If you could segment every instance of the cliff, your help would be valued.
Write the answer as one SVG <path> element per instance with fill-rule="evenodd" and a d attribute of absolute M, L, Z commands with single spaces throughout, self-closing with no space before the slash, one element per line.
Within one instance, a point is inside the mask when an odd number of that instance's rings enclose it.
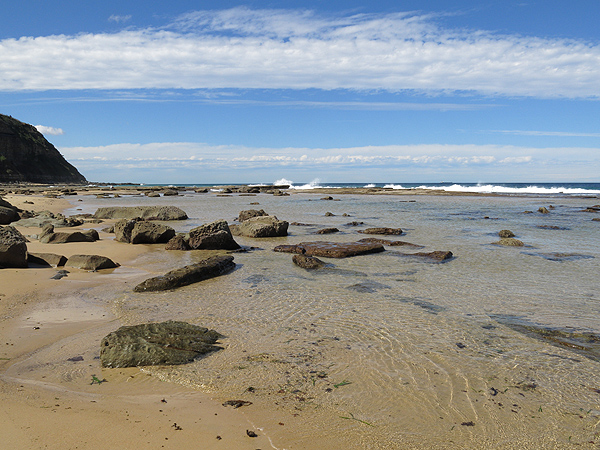
<path fill-rule="evenodd" d="M 0 183 L 26 182 L 48 184 L 83 184 L 88 182 L 74 166 L 67 162 L 55 147 L 49 142 L 44 137 L 34 126 L 21 122 L 9 116 L 0 114 Z"/>

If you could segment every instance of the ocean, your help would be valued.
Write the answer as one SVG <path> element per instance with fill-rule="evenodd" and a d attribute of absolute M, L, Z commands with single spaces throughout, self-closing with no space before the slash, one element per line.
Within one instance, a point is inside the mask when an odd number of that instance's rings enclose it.
<path fill-rule="evenodd" d="M 264 406 L 266 416 L 255 419 L 277 449 L 343 448 L 348 449 L 484 449 L 597 448 L 600 442 L 600 296 L 597 289 L 600 270 L 600 223 L 593 207 L 600 203 L 600 184 L 469 184 L 401 185 L 458 191 L 503 193 L 495 196 L 380 195 L 332 194 L 333 201 L 311 191 L 311 187 L 353 187 L 347 184 L 285 183 L 280 180 L 274 184 L 292 184 L 291 195 L 279 197 L 267 194 L 220 196 L 183 189 L 178 197 L 123 196 L 117 199 L 86 198 L 69 213 L 92 212 L 105 205 L 175 205 L 187 212 L 190 220 L 168 223 L 180 233 L 221 218 L 233 223 L 241 210 L 261 209 L 291 223 L 288 237 L 261 239 L 235 237 L 248 251 L 234 254 L 237 269 L 230 274 L 170 292 L 140 294 L 128 292 L 107 300 L 123 324 L 180 319 L 214 329 L 226 336 L 220 342 L 225 349 L 185 366 L 143 369 L 155 377 L 200 389 L 222 399 L 239 398 Z M 291 254 L 272 251 L 276 245 L 315 241 L 349 242 L 370 236 L 357 232 L 370 227 L 402 228 L 402 236 L 371 236 L 408 242 L 423 247 L 387 246 L 383 253 L 341 259 L 321 258 L 329 265 L 311 272 L 293 265 Z M 168 252 L 158 246 L 137 260 L 152 276 L 203 259 L 211 252 Z M 454 257 L 439 264 L 410 254 L 438 250 L 451 251 Z M 499 230 L 511 230 L 524 247 L 497 245 Z M 339 233 L 325 235 L 314 234 L 323 227 L 338 227 Z"/>

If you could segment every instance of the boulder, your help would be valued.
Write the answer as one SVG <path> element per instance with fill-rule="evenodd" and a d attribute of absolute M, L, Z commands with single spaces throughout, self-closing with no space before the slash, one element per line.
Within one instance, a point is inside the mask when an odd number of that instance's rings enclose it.
<path fill-rule="evenodd" d="M 315 257 L 309 256 L 302 254 L 295 254 L 292 259 L 296 265 L 305 269 L 318 269 L 323 267 L 327 264 Z"/>
<path fill-rule="evenodd" d="M 69 257 L 64 267 L 71 267 L 83 270 L 94 271 L 104 269 L 109 269 L 119 267 L 119 264 L 112 261 L 110 258 L 102 256 L 96 255 L 74 255 Z"/>
<path fill-rule="evenodd" d="M 180 250 L 185 251 L 190 250 L 186 237 L 184 235 L 178 234 L 172 238 L 168 241 L 165 247 L 166 250 Z"/>
<path fill-rule="evenodd" d="M 399 235 L 403 234 L 403 233 L 402 229 L 398 228 L 376 227 L 374 228 L 368 228 L 364 230 L 358 230 L 359 233 L 367 234 L 390 235 Z"/>
<path fill-rule="evenodd" d="M 231 228 L 231 232 L 235 235 L 257 238 L 272 237 L 287 236 L 287 232 L 289 224 L 287 221 L 281 221 L 275 216 L 258 216 L 246 220 L 238 225 L 233 225 Z"/>
<path fill-rule="evenodd" d="M 392 241 L 384 239 L 376 238 L 363 238 L 357 242 L 372 243 L 376 243 L 389 246 L 405 246 L 415 248 L 423 248 L 422 245 L 413 244 L 405 241 Z"/>
<path fill-rule="evenodd" d="M 0 226 L 0 267 L 25 268 L 28 266 L 27 261 L 27 253 L 26 238 L 12 226 Z"/>
<path fill-rule="evenodd" d="M 192 249 L 197 249 L 214 250 L 218 249 L 229 250 L 235 250 L 240 248 L 239 244 L 234 239 L 227 223 L 225 220 L 219 220 L 212 223 L 202 225 L 191 230 L 188 234 L 187 244 Z"/>
<path fill-rule="evenodd" d="M 512 231 L 508 230 L 501 230 L 498 234 L 500 238 L 513 238 L 515 235 Z"/>
<path fill-rule="evenodd" d="M 167 321 L 160 323 L 153 323 L 130 326 L 124 326 L 104 337 L 101 342 L 100 356 L 101 366 L 109 368 L 118 368 L 157 365 L 172 365 L 188 363 L 201 355 L 221 349 L 214 345 L 221 336 L 216 331 L 183 322 Z"/>
<path fill-rule="evenodd" d="M 160 291 L 173 289 L 195 283 L 225 274 L 236 268 L 232 256 L 214 256 L 198 263 L 170 271 L 164 275 L 148 279 L 137 285 L 134 289 L 135 292 Z"/>
<path fill-rule="evenodd" d="M 34 264 L 39 266 L 52 267 L 59 267 L 64 266 L 68 259 L 64 256 L 51 253 L 29 253 L 27 259 L 29 264 Z"/>
<path fill-rule="evenodd" d="M 82 225 L 85 220 L 78 218 L 66 217 L 61 214 L 55 214 L 48 211 L 44 211 L 37 213 L 26 212 L 28 217 L 22 217 L 15 225 L 26 227 L 42 227 L 48 224 L 52 224 L 55 228 L 64 227 L 72 227 Z"/>
<path fill-rule="evenodd" d="M 307 256 L 316 256 L 338 258 L 342 258 L 366 254 L 382 252 L 385 250 L 383 245 L 375 243 L 352 242 L 346 243 L 327 242 L 317 241 L 297 244 L 293 245 L 282 245 L 274 247 L 274 251 L 281 252 L 296 253 L 303 254 Z"/>
<path fill-rule="evenodd" d="M 538 213 L 539 212 L 543 214 L 548 214 L 549 212 L 549 210 L 545 207 L 541 207 L 538 209 Z"/>
<path fill-rule="evenodd" d="M 450 251 L 434 251 L 432 252 L 425 252 L 409 253 L 400 253 L 401 256 L 414 257 L 432 260 L 441 262 L 452 258 L 454 254 Z"/>
<path fill-rule="evenodd" d="M 264 216 L 268 216 L 268 214 L 263 210 L 257 210 L 251 209 L 253 210 L 245 210 L 240 212 L 237 219 L 239 222 L 243 222 L 251 218 L 256 217 Z"/>
<path fill-rule="evenodd" d="M 140 244 L 144 243 L 149 244 L 162 243 L 166 243 L 175 236 L 175 232 L 173 228 L 163 225 L 154 223 L 140 219 L 135 219 L 131 220 L 121 219 L 114 226 L 115 240 L 122 242 L 126 242 L 134 244 Z"/>
<path fill-rule="evenodd" d="M 184 211 L 177 207 L 171 206 L 137 206 L 135 207 L 109 207 L 99 208 L 94 215 L 97 219 L 129 219 L 140 218 L 166 221 L 177 220 L 184 220 L 188 218 L 187 214 Z"/>
<path fill-rule="evenodd" d="M 525 246 L 523 242 L 517 239 L 513 238 L 501 238 L 501 239 L 493 244 L 497 245 L 508 246 L 518 247 Z"/>
<path fill-rule="evenodd" d="M 179 194 L 180 193 L 176 190 L 172 189 L 168 189 L 164 191 L 163 192 L 163 196 L 178 196 Z"/>
<path fill-rule="evenodd" d="M 15 209 L 3 206 L 0 206 L 0 225 L 6 225 L 16 221 L 19 220 L 19 216 L 16 210 Z"/>
<path fill-rule="evenodd" d="M 54 232 L 54 226 L 50 224 L 47 224 L 43 227 L 38 239 L 40 243 L 51 243 L 56 244 L 74 242 L 94 242 L 100 239 L 97 231 L 92 229 L 90 230 L 70 232 Z"/>

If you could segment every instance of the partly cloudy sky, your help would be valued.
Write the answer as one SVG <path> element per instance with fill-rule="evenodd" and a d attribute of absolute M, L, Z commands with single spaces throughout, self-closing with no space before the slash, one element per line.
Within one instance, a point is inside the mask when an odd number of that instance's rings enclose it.
<path fill-rule="evenodd" d="M 377 2 L 374 7 L 355 1 L 210 2 L 175 1 L 171 2 L 112 1 L 99 2 L 26 0 L 10 6 L 0 18 L 0 112 L 36 126 L 90 181 L 172 183 L 233 183 L 272 182 L 283 177 L 301 183 L 317 178 L 327 182 L 533 182 L 600 181 L 600 32 L 595 19 L 600 16 L 600 2 L 481 0 Z"/>

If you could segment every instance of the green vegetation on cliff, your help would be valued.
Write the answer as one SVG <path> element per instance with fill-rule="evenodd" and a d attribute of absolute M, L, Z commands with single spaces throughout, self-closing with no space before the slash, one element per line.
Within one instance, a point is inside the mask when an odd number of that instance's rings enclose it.
<path fill-rule="evenodd" d="M 34 126 L 21 122 L 9 116 L 0 114 L 0 183 L 25 182 L 51 184 L 61 183 L 76 184 L 83 184 L 87 182 L 84 176 L 80 174 L 74 166 L 67 162 L 55 147 L 49 142 L 44 137 Z"/>

